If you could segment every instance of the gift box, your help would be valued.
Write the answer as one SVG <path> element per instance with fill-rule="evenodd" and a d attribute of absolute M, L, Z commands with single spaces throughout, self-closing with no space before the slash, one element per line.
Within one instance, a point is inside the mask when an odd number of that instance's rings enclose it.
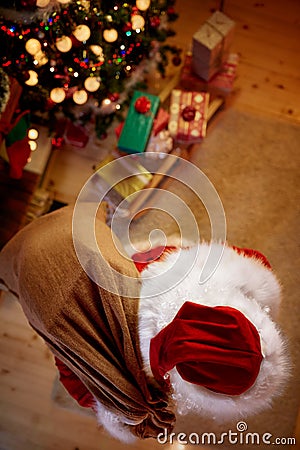
<path fill-rule="evenodd" d="M 163 108 L 159 108 L 157 115 L 154 121 L 153 126 L 152 133 L 156 136 L 162 131 L 166 128 L 167 128 L 170 116 L 168 112 L 164 109 Z"/>
<path fill-rule="evenodd" d="M 165 109 L 161 108 L 159 108 L 156 118 L 154 120 L 152 129 L 151 134 L 152 134 L 156 136 L 157 135 L 166 128 L 167 128 L 170 115 L 169 114 Z M 124 126 L 124 122 L 120 122 L 116 128 L 115 127 L 115 132 L 117 139 L 119 139 L 122 132 Z"/>
<path fill-rule="evenodd" d="M 178 89 L 172 90 L 170 105 L 170 118 L 168 128 L 170 134 L 176 141 L 189 142 L 196 142 L 202 139 L 206 134 L 207 118 L 209 98 L 209 93 L 205 92 L 187 91 L 183 91 Z"/>
<path fill-rule="evenodd" d="M 173 148 L 173 139 L 170 135 L 170 132 L 167 130 L 163 130 L 158 133 L 159 134 L 152 133 L 146 149 L 146 152 L 162 153 L 169 153 Z"/>
<path fill-rule="evenodd" d="M 152 129 L 154 120 L 159 107 L 160 101 L 158 96 L 135 90 L 131 101 L 126 119 L 118 143 L 119 149 L 127 153 L 140 153 L 145 151 Z"/>
<path fill-rule="evenodd" d="M 221 69 L 228 56 L 234 33 L 235 22 L 219 11 L 216 11 L 201 27 L 193 36 L 192 51 L 192 66 L 193 70 L 197 75 L 205 80 L 208 80 Z"/>
<path fill-rule="evenodd" d="M 234 53 L 230 53 L 227 59 L 220 69 L 211 79 L 207 81 L 201 78 L 192 71 L 192 55 L 188 54 L 186 55 L 180 81 L 180 87 L 187 90 L 206 91 L 216 95 L 227 95 L 232 91 L 234 82 L 236 76 L 238 60 L 239 60 L 238 55 Z"/>

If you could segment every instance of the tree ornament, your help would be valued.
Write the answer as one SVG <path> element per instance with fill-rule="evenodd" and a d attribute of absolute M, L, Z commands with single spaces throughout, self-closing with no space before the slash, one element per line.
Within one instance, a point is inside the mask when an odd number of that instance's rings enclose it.
<path fill-rule="evenodd" d="M 86 25 L 82 24 L 80 25 L 78 25 L 73 32 L 73 34 L 78 41 L 82 42 L 86 41 L 90 38 L 91 32 L 90 28 Z"/>
<path fill-rule="evenodd" d="M 103 36 L 104 40 L 110 43 L 115 42 L 118 38 L 118 33 L 116 29 L 105 29 L 103 33 Z"/>
<path fill-rule="evenodd" d="M 192 106 L 187 106 L 183 109 L 182 113 L 182 117 L 185 121 L 189 122 L 194 120 L 196 113 L 196 109 Z"/>
<path fill-rule="evenodd" d="M 64 101 L 66 95 L 64 89 L 62 88 L 57 87 L 57 88 L 52 89 L 50 93 L 50 99 L 55 103 L 60 103 Z"/>
<path fill-rule="evenodd" d="M 70 51 L 72 47 L 72 40 L 67 36 L 62 36 L 62 37 L 57 39 L 55 44 L 58 50 L 64 53 Z"/>
<path fill-rule="evenodd" d="M 181 64 L 182 60 L 180 56 L 179 55 L 175 55 L 172 59 L 172 62 L 174 66 L 179 66 Z"/>
<path fill-rule="evenodd" d="M 132 29 L 135 30 L 139 29 L 143 29 L 143 28 L 145 24 L 145 20 L 142 15 L 136 14 L 131 17 Z"/>
<path fill-rule="evenodd" d="M 86 91 L 84 90 L 78 90 L 73 93 L 73 100 L 76 104 L 81 105 L 85 104 L 88 98 L 88 95 Z"/>
<path fill-rule="evenodd" d="M 41 44 L 37 39 L 31 38 L 26 42 L 25 47 L 26 51 L 33 56 L 39 52 L 40 50 L 41 52 Z"/>
<path fill-rule="evenodd" d="M 153 28 L 158 28 L 160 24 L 160 18 L 158 16 L 154 16 L 150 18 L 150 26 Z"/>
<path fill-rule="evenodd" d="M 32 70 L 28 70 L 28 73 L 29 77 L 25 82 L 26 85 L 31 86 L 36 86 L 34 85 L 38 84 L 38 76 L 37 72 L 36 72 Z"/>
<path fill-rule="evenodd" d="M 115 102 L 119 100 L 120 96 L 119 93 L 115 92 L 117 93 L 112 93 L 108 95 L 108 97 L 111 102 Z"/>
<path fill-rule="evenodd" d="M 145 11 L 150 7 L 151 1 L 152 0 L 136 0 L 136 7 L 141 11 Z"/>

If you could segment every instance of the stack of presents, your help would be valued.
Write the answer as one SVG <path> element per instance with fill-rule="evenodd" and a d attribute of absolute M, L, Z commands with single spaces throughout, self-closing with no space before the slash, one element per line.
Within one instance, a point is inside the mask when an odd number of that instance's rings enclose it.
<path fill-rule="evenodd" d="M 135 91 L 130 105 L 126 119 L 116 130 L 119 151 L 127 153 L 139 153 L 147 151 L 169 152 L 173 147 L 173 143 L 193 143 L 201 141 L 206 136 L 206 129 L 209 118 L 209 106 L 214 98 L 219 97 L 225 98 L 232 90 L 238 61 L 237 55 L 230 52 L 235 23 L 220 11 L 216 11 L 200 28 L 193 36 L 192 52 L 185 55 L 185 59 L 181 71 L 178 86 L 170 92 L 169 105 L 167 110 L 160 106 L 160 96 L 151 95 L 145 92 Z"/>
<path fill-rule="evenodd" d="M 185 56 L 176 87 L 170 89 L 168 101 L 161 104 L 160 97 L 141 91 L 135 91 L 132 98 L 125 121 L 115 129 L 118 151 L 117 156 L 129 154 L 140 154 L 146 152 L 158 152 L 162 158 L 164 153 L 172 153 L 177 147 L 191 144 L 202 141 L 206 134 L 207 123 L 216 108 L 210 108 L 215 100 L 222 99 L 218 104 L 219 106 L 223 104 L 226 97 L 232 90 L 237 68 L 238 58 L 236 54 L 230 53 L 230 49 L 233 38 L 235 23 L 220 11 L 216 11 L 200 28 L 193 36 L 192 51 Z M 128 183 L 137 181 L 130 176 L 124 186 L 115 185 L 121 194 L 123 189 L 128 193 Z M 101 163 L 101 168 L 115 157 L 111 156 Z M 149 186 L 149 179 L 145 178 L 145 185 Z M 109 174 L 105 179 L 109 183 Z M 150 174 L 150 185 L 153 186 Z M 167 102 L 168 106 L 164 107 Z"/>

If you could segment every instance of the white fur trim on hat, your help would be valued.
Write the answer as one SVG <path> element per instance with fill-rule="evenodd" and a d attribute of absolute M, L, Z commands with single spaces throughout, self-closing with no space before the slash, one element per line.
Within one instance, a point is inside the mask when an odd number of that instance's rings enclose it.
<path fill-rule="evenodd" d="M 199 284 L 199 275 L 205 263 L 210 246 L 209 244 L 199 244 L 195 254 L 195 248 L 181 249 L 166 255 L 162 261 L 150 264 L 142 273 L 142 285 L 139 312 L 139 328 L 140 346 L 146 373 L 153 379 L 149 358 L 150 340 L 164 327 L 169 324 L 185 301 L 189 301 L 210 306 L 228 305 L 241 311 L 256 327 L 261 337 L 262 349 L 264 355 L 259 374 L 254 385 L 243 394 L 236 396 L 229 396 L 215 393 L 207 389 L 182 380 L 175 367 L 169 374 L 173 390 L 173 397 L 176 401 L 179 414 L 193 413 L 209 416 L 218 421 L 224 421 L 241 418 L 258 412 L 269 406 L 273 397 L 281 392 L 289 371 L 288 359 L 286 355 L 286 346 L 280 332 L 271 317 L 277 314 L 281 293 L 280 286 L 273 272 L 264 266 L 260 260 L 240 255 L 231 248 L 226 246 L 219 264 L 212 276 L 203 284 Z M 156 296 L 150 296 L 155 281 L 152 277 L 163 272 L 166 278 L 158 277 L 161 283 L 165 283 L 166 291 Z M 186 268 L 195 258 L 195 263 L 190 272 L 185 274 Z M 180 253 L 181 264 L 176 264 L 175 273 L 172 268 Z M 184 275 L 180 283 L 176 285 L 176 279 L 181 277 L 180 266 Z M 174 288 L 168 288 L 174 277 Z M 164 291 L 164 286 L 159 287 Z"/>

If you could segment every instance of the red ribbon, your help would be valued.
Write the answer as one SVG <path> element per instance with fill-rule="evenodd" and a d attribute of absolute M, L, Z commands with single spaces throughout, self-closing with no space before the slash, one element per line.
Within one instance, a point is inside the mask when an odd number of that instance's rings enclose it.
<path fill-rule="evenodd" d="M 151 106 L 151 102 L 148 97 L 144 96 L 140 97 L 135 101 L 135 109 L 138 113 L 145 114 L 150 110 Z"/>

